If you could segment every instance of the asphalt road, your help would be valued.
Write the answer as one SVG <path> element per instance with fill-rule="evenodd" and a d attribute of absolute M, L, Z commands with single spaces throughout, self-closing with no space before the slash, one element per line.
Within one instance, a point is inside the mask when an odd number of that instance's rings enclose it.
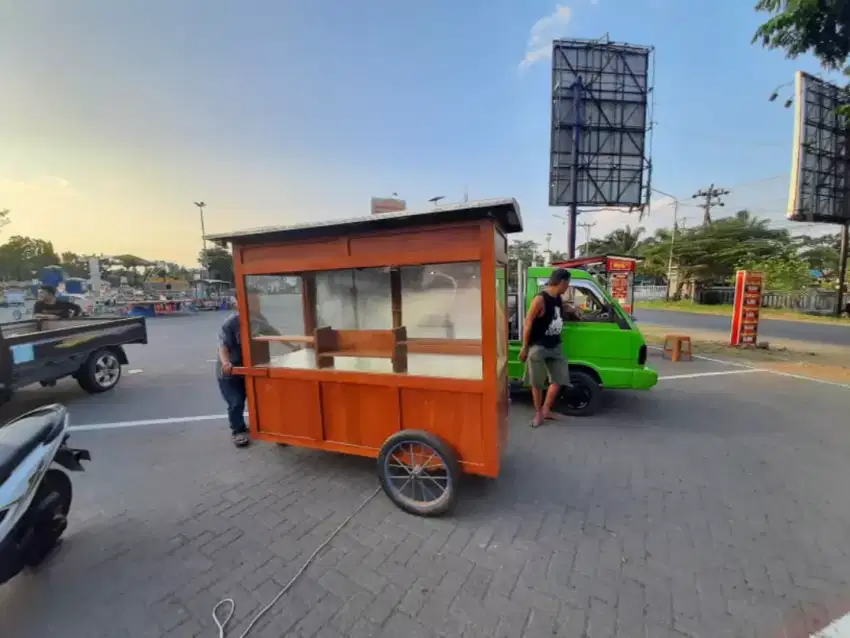
<path fill-rule="evenodd" d="M 766 339 L 781 339 L 807 341 L 850 346 L 850 321 L 845 325 L 820 324 L 770 319 L 761 319 L 759 326 L 760 337 Z M 639 323 L 653 324 L 693 329 L 729 333 L 731 317 L 708 315 L 686 312 L 642 310 L 638 304 L 634 314 Z"/>
<path fill-rule="evenodd" d="M 646 393 L 607 392 L 599 415 L 529 430 L 530 409 L 521 396 L 512 402 L 510 441 L 499 480 L 464 480 L 454 517 L 422 519 L 402 514 L 381 493 L 356 516 L 250 634 L 250 638 L 426 637 L 592 638 L 808 636 L 850 609 L 850 553 L 846 542 L 850 521 L 850 438 L 846 426 L 847 389 L 702 360 L 677 364 L 653 358 L 663 377 L 656 389 Z M 50 564 L 0 587 L 2 638 L 199 638 L 217 635 L 210 614 L 217 601 L 232 596 L 236 609 L 230 636 L 241 636 L 249 617 L 272 600 L 312 552 L 376 488 L 374 461 L 257 443 L 242 451 L 232 447 L 213 375 L 216 329 L 225 316 L 214 314 L 149 321 L 150 345 L 129 348 L 127 375 L 113 392 L 89 397 L 71 381 L 21 392 L 4 410 L 13 411 L 57 399 L 68 403 L 74 426 L 105 425 L 72 433 L 71 444 L 92 449 L 86 473 L 73 476 L 75 499 L 65 545 Z"/>

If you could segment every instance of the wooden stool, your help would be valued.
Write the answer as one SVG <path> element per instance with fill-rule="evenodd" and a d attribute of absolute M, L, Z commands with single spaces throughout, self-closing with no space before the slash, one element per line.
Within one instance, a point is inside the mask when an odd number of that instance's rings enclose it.
<path fill-rule="evenodd" d="M 672 362 L 679 362 L 683 354 L 688 356 L 688 360 L 693 360 L 692 345 L 690 337 L 686 335 L 670 334 L 665 336 L 662 357 L 667 354 L 670 354 L 670 358 Z M 687 348 L 682 347 L 686 344 Z"/>

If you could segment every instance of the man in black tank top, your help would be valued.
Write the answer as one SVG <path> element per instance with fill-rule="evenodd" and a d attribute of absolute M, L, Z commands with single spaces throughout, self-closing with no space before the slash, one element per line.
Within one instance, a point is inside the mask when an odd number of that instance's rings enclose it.
<path fill-rule="evenodd" d="M 570 386 L 569 366 L 562 349 L 561 334 L 565 314 L 579 316 L 578 311 L 564 301 L 563 295 L 567 292 L 570 281 L 570 272 L 566 269 L 556 269 L 550 276 L 546 286 L 531 303 L 525 322 L 520 359 L 526 363 L 526 382 L 531 386 L 535 410 L 532 427 L 538 427 L 544 420 L 556 418 L 551 414 L 551 408 L 562 386 Z"/>

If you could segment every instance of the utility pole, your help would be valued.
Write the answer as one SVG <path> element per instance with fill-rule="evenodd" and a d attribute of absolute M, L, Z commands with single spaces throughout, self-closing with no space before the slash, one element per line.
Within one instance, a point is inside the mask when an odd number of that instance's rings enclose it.
<path fill-rule="evenodd" d="M 208 273 L 208 262 L 206 248 L 204 212 L 205 202 L 201 201 L 198 201 L 193 203 L 198 207 L 200 215 L 200 220 L 202 240 L 201 263 L 201 278 L 203 279 L 205 268 Z"/>
<path fill-rule="evenodd" d="M 546 247 L 545 252 L 544 265 L 550 266 L 552 262 L 552 254 L 551 247 L 552 233 L 547 233 L 545 237 L 546 241 Z"/>
<path fill-rule="evenodd" d="M 836 309 L 836 316 L 840 317 L 843 309 L 844 299 L 844 289 L 847 272 L 848 250 L 848 243 L 850 243 L 850 222 L 843 222 L 839 255 L 838 286 Z"/>
<path fill-rule="evenodd" d="M 712 183 L 708 189 L 702 189 L 692 196 L 693 199 L 704 198 L 705 201 L 703 205 L 704 213 L 703 224 L 706 226 L 711 223 L 711 211 L 714 206 L 718 206 L 722 207 L 726 205 L 719 197 L 730 194 L 729 189 L 722 189 L 718 188 Z"/>
<path fill-rule="evenodd" d="M 585 222 L 577 225 L 585 231 L 585 243 L 582 252 L 584 256 L 588 256 L 588 247 L 590 242 L 591 236 L 591 232 L 592 228 L 596 225 L 596 222 Z"/>

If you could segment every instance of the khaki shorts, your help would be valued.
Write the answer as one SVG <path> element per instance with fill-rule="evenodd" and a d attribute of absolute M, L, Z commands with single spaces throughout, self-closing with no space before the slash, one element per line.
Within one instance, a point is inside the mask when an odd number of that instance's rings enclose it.
<path fill-rule="evenodd" d="M 544 390 L 551 384 L 562 386 L 570 386 L 570 377 L 568 361 L 564 355 L 561 346 L 552 348 L 536 345 L 529 348 L 526 364 L 525 382 L 532 387 Z"/>

